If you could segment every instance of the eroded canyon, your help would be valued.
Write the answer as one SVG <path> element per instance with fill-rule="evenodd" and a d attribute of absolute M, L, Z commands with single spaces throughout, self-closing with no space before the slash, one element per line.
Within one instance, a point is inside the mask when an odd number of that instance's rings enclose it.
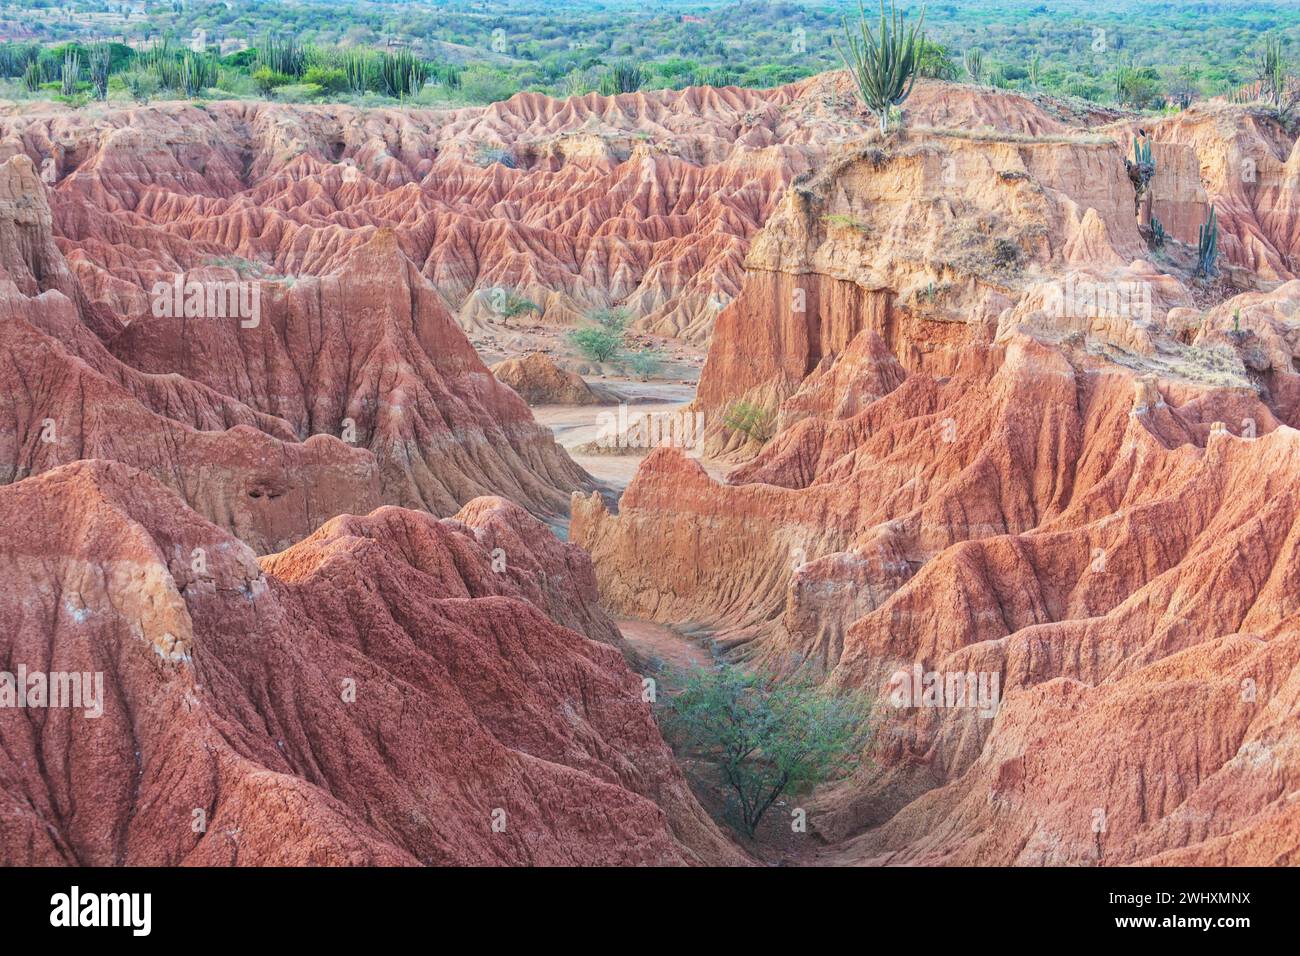
<path fill-rule="evenodd" d="M 1265 110 L 1210 102 L 1146 124 L 1156 166 L 1145 211 L 1126 172 L 1135 118 L 1022 95 L 923 80 L 906 104 L 904 129 L 880 137 L 838 73 L 767 91 L 704 88 L 556 101 L 535 94 L 455 112 L 231 102 L 11 112 L 0 118 L 0 308 L 3 312 L 3 658 L 33 669 L 109 674 L 101 720 L 56 710 L 0 712 L 0 857 L 14 863 L 749 863 L 756 855 L 705 813 L 663 740 L 613 618 L 635 618 L 702 635 L 728 661 L 816 673 L 878 699 L 880 724 L 864 770 L 809 797 L 811 831 L 798 862 L 963 864 L 1295 863 L 1298 843 L 1300 494 L 1300 146 Z M 512 295 L 538 303 L 537 326 L 565 330 L 593 307 L 626 306 L 637 331 L 709 350 L 690 408 L 706 425 L 701 448 L 650 450 L 621 497 L 573 461 L 527 403 L 599 404 L 607 387 L 526 358 L 531 334 L 501 306 Z M 998 675 L 998 708 L 890 707 L 891 688 L 910 670 Z M 159 315 L 157 288 L 254 283 L 257 316 Z M 1222 232 L 1218 276 L 1195 275 L 1197 231 L 1213 206 Z M 734 427 L 738 404 L 771 417 L 763 434 Z M 516 359 L 494 378 L 470 338 Z M 1170 237 L 1153 249 L 1151 216 Z"/>

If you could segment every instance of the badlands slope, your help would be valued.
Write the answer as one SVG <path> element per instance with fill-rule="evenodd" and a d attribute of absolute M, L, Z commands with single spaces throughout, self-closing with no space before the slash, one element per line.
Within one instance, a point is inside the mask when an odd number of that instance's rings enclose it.
<path fill-rule="evenodd" d="M 695 405 L 709 417 L 709 451 L 739 464 L 719 483 L 675 448 L 654 451 L 611 514 L 597 497 L 575 497 L 573 539 L 592 553 L 604 599 L 616 612 L 709 632 L 734 658 L 780 668 L 811 666 L 833 684 L 864 690 L 881 702 L 881 722 L 868 769 L 818 794 L 810 817 L 824 841 L 821 862 L 941 864 L 1297 863 L 1300 854 L 1300 469 L 1300 280 L 1300 146 L 1273 121 L 1253 111 L 1207 104 L 1147 127 L 1154 140 L 1153 212 L 1177 239 L 1193 240 L 1211 201 L 1218 206 L 1226 261 L 1216 283 L 1195 280 L 1193 250 L 1175 241 L 1153 254 L 1140 231 L 1125 166 L 1133 122 L 1063 124 L 1025 101 L 988 93 L 987 107 L 1016 108 L 980 131 L 917 128 L 843 148 L 792 187 L 751 245 L 741 292 L 718 319 Z M 968 707 L 895 706 L 900 676 L 919 666 L 922 673 L 995 675 L 1002 693 L 996 715 Z M 768 408 L 776 435 L 764 444 L 722 423 L 738 400 Z"/>
<path fill-rule="evenodd" d="M 41 708 L 0 710 L 0 861 L 38 863 L 747 863 L 698 805 L 659 734 L 608 611 L 707 628 L 737 660 L 815 665 L 828 680 L 883 696 L 900 667 L 997 672 L 1004 702 L 993 720 L 960 709 L 886 711 L 868 770 L 813 798 L 824 863 L 1292 862 L 1296 856 L 1296 553 L 1298 217 L 1295 139 L 1253 111 L 1207 105 L 1156 124 L 1152 210 L 1177 239 L 1191 242 L 1211 200 L 1219 208 L 1226 275 L 1209 289 L 1191 279 L 1188 248 L 1146 249 L 1123 164 L 1134 122 L 966 86 L 920 83 L 907 106 L 908 132 L 878 143 L 834 74 L 772 91 L 698 89 L 557 101 L 526 94 L 486 109 L 439 112 L 242 103 L 164 104 L 138 109 L 10 108 L 0 119 L 0 481 L 6 595 L 0 602 L 0 656 L 6 666 L 105 674 L 104 716 Z M 499 289 L 538 301 L 543 322 L 564 328 L 591 306 L 627 304 L 643 330 L 710 344 L 696 402 L 709 424 L 708 451 L 735 468 L 722 484 L 673 448 L 652 453 L 612 514 L 585 475 L 476 356 L 465 331 L 508 328 Z M 150 290 L 177 277 L 258 283 L 259 322 L 154 316 Z M 721 425 L 740 399 L 772 409 L 775 435 L 762 445 Z M 1114 315 L 1078 289 L 1144 287 L 1150 314 Z M 572 545 L 559 542 L 540 521 L 573 507 Z"/>

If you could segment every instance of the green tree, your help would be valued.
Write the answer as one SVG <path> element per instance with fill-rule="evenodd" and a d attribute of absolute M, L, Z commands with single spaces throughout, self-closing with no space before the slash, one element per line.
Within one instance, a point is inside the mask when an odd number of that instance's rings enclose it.
<path fill-rule="evenodd" d="M 642 381 L 646 381 L 660 372 L 664 364 L 662 353 L 648 349 L 643 349 L 636 352 L 629 353 L 626 358 L 627 365 L 636 376 Z"/>
<path fill-rule="evenodd" d="M 663 726 L 674 745 L 715 763 L 729 791 L 731 813 L 746 833 L 752 837 L 765 812 L 784 794 L 798 795 L 821 783 L 842 778 L 857 768 L 871 733 L 871 706 L 860 694 L 827 689 L 805 671 L 784 678 L 762 671 L 720 665 L 689 672 L 679 693 L 665 699 Z"/>
<path fill-rule="evenodd" d="M 569 340 L 585 357 L 592 361 L 601 362 L 609 361 L 620 351 L 624 342 L 624 333 L 599 326 L 575 330 L 569 334 Z"/>

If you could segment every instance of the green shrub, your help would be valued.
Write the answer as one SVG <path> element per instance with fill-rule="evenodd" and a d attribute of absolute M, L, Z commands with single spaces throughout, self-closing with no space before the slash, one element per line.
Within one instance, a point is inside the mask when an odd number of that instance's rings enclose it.
<path fill-rule="evenodd" d="M 279 87 L 288 85 L 292 80 L 289 76 L 272 70 L 268 67 L 263 66 L 252 72 L 252 78 L 259 92 L 264 95 L 269 96 Z"/>
<path fill-rule="evenodd" d="M 313 83 L 292 83 L 277 87 L 275 91 L 276 97 L 284 103 L 298 103 L 307 102 L 319 98 L 325 91 L 320 85 Z"/>
<path fill-rule="evenodd" d="M 751 402 L 739 401 L 732 405 L 724 418 L 724 426 L 732 431 L 739 432 L 756 441 L 765 442 L 771 438 L 774 432 L 773 415 L 760 405 Z"/>
<path fill-rule="evenodd" d="M 823 688 L 806 672 L 783 678 L 763 671 L 719 665 L 690 672 L 680 693 L 667 698 L 662 706 L 664 733 L 676 748 L 715 763 L 730 793 L 728 810 L 736 823 L 752 838 L 765 812 L 784 794 L 799 795 L 822 783 L 844 778 L 859 766 L 871 733 L 871 706 L 867 699 L 855 693 Z"/>
<path fill-rule="evenodd" d="M 512 318 L 530 312 L 541 314 L 542 310 L 536 303 L 523 296 L 516 291 L 498 287 L 489 290 L 489 300 L 494 311 L 503 318 Z"/>
<path fill-rule="evenodd" d="M 342 92 L 348 88 L 348 78 L 343 69 L 321 66 L 312 66 L 305 71 L 302 78 L 304 84 L 315 85 L 328 92 L 333 93 Z"/>
<path fill-rule="evenodd" d="M 159 87 L 158 79 L 154 74 L 140 70 L 132 70 L 120 75 L 124 88 L 134 101 L 141 104 L 147 104 L 153 96 L 157 94 Z"/>
<path fill-rule="evenodd" d="M 624 341 L 624 333 L 603 327 L 591 327 L 573 331 L 569 335 L 569 340 L 589 361 L 604 362 L 611 360 L 622 348 Z"/>
<path fill-rule="evenodd" d="M 641 381 L 645 381 L 656 375 L 662 370 L 664 363 L 662 353 L 647 349 L 627 354 L 626 362 L 632 373 L 638 377 Z"/>
<path fill-rule="evenodd" d="M 468 102 L 486 104 L 505 100 L 519 92 L 519 86 L 510 75 L 499 69 L 483 66 L 474 66 L 464 70 L 460 75 L 460 93 Z"/>
<path fill-rule="evenodd" d="M 630 311 L 625 307 L 605 307 L 595 309 L 588 313 L 588 318 L 602 328 L 620 334 L 624 332 L 631 319 Z"/>

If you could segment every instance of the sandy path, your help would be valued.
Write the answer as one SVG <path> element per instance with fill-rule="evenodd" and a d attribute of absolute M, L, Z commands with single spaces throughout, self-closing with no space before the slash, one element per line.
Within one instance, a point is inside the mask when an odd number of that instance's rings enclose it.
<path fill-rule="evenodd" d="M 629 647 L 646 665 L 655 670 L 665 666 L 673 670 L 682 671 L 712 664 L 712 656 L 703 645 L 661 624 L 637 619 L 616 619 L 616 623 Z"/>
<path fill-rule="evenodd" d="M 536 422 L 552 429 L 556 439 L 568 451 L 575 462 L 609 487 L 616 500 L 621 495 L 642 461 L 653 448 L 630 448 L 619 454 L 593 454 L 574 451 L 580 446 L 597 440 L 610 421 L 618 421 L 619 405 L 597 406 L 539 405 L 531 407 Z M 682 410 L 694 397 L 695 386 L 672 382 L 635 382 L 602 380 L 601 384 L 610 384 L 633 399 L 626 407 L 626 415 L 632 418 L 643 415 L 670 416 Z M 699 448 L 688 448 L 686 453 L 700 461 L 709 473 L 720 480 L 726 469 L 699 458 Z"/>

